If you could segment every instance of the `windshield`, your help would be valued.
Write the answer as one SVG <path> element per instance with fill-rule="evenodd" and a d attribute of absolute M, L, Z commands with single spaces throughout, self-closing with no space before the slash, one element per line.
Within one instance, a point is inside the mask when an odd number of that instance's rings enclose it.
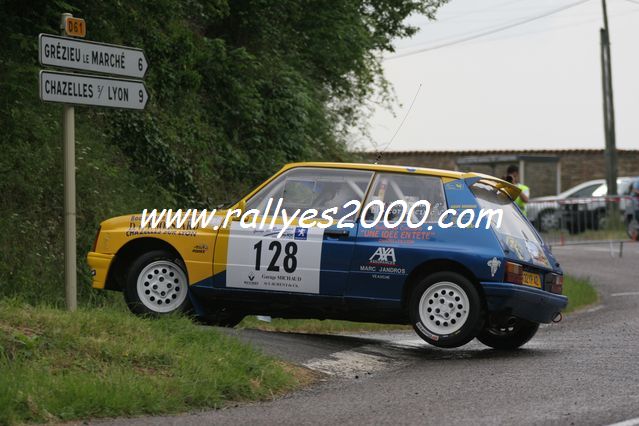
<path fill-rule="evenodd" d="M 528 220 L 519 212 L 518 208 L 507 194 L 492 186 L 478 181 L 470 188 L 477 198 L 479 205 L 485 209 L 502 209 L 503 213 L 501 226 L 497 228 L 495 215 L 491 219 L 491 226 L 500 240 L 504 249 L 521 261 L 551 269 L 549 260 L 542 247 L 543 243 Z"/>
<path fill-rule="evenodd" d="M 490 185 L 479 182 L 474 184 L 471 188 L 481 207 L 485 209 L 503 209 L 503 219 L 500 227 L 496 228 L 496 219 L 493 215 L 491 226 L 495 231 L 502 236 L 514 237 L 526 241 L 533 241 L 538 244 L 542 244 L 542 242 L 529 222 L 523 216 L 519 211 L 517 207 L 506 193 Z"/>

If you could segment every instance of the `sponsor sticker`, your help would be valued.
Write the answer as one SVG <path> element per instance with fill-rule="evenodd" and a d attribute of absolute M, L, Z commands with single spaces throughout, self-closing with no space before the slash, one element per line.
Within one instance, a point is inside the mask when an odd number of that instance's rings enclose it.
<path fill-rule="evenodd" d="M 422 333 L 434 341 L 438 341 L 439 340 L 439 336 L 432 333 L 420 322 L 417 322 L 416 326 Z"/>
<path fill-rule="evenodd" d="M 490 268 L 491 273 L 491 277 L 494 277 L 499 268 L 501 264 L 501 261 L 495 257 L 492 258 L 492 259 L 487 262 L 487 264 Z"/>

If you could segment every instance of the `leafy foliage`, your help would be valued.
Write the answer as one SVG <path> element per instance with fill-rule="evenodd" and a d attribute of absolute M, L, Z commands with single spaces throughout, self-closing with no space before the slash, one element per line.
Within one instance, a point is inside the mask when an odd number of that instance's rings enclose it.
<path fill-rule="evenodd" d="M 31 300 L 62 300 L 62 152 L 60 144 L 60 106 L 38 101 L 37 33 L 58 33 L 60 13 L 69 12 L 87 19 L 87 39 L 142 47 L 150 64 L 145 81 L 151 98 L 144 113 L 76 107 L 79 255 L 85 254 L 101 219 L 150 207 L 204 207 L 237 198 L 287 162 L 305 160 L 347 160 L 353 157 L 347 150 L 346 130 L 359 124 L 362 104 L 373 92 L 386 90 L 379 59 L 380 52 L 392 49 L 391 39 L 412 35 L 417 30 L 403 23 L 412 12 L 431 16 L 445 0 L 185 0 L 95 1 L 89 0 L 0 0 L 0 141 L 2 152 L 0 159 L 0 250 L 4 256 L 0 268 L 0 295 L 21 294 Z M 84 261 L 79 263 L 82 280 L 88 282 Z M 92 294 L 83 288 L 84 298 Z"/>

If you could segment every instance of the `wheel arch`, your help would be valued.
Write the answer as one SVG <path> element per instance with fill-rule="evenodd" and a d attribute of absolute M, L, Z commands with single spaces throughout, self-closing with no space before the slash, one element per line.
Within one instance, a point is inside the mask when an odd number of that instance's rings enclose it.
<path fill-rule="evenodd" d="M 483 290 L 476 277 L 468 268 L 461 263 L 450 259 L 433 259 L 424 262 L 416 266 L 411 272 L 405 281 L 402 292 L 402 308 L 407 308 L 410 295 L 414 287 L 425 277 L 434 273 L 441 272 L 455 272 L 460 274 L 467 278 L 475 285 L 483 300 L 485 301 Z"/>
<path fill-rule="evenodd" d="M 119 249 L 116 253 L 113 261 L 108 273 L 105 285 L 105 289 L 109 290 L 122 291 L 125 284 L 125 273 L 129 265 L 138 257 L 142 254 L 154 250 L 165 250 L 175 255 L 184 265 L 184 260 L 177 249 L 169 243 L 161 239 L 149 237 L 135 239 L 128 242 Z M 185 272 L 188 278 L 188 272 L 186 269 Z"/>

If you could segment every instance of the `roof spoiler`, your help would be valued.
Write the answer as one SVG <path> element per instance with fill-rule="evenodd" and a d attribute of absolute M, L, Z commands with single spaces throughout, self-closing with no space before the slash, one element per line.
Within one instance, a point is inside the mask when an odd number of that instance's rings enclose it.
<path fill-rule="evenodd" d="M 469 187 L 477 182 L 481 182 L 487 184 L 496 188 L 502 191 L 508 195 L 513 201 L 518 197 L 521 192 L 520 188 L 513 184 L 493 176 L 488 175 L 479 173 L 467 173 L 462 177 Z"/>

